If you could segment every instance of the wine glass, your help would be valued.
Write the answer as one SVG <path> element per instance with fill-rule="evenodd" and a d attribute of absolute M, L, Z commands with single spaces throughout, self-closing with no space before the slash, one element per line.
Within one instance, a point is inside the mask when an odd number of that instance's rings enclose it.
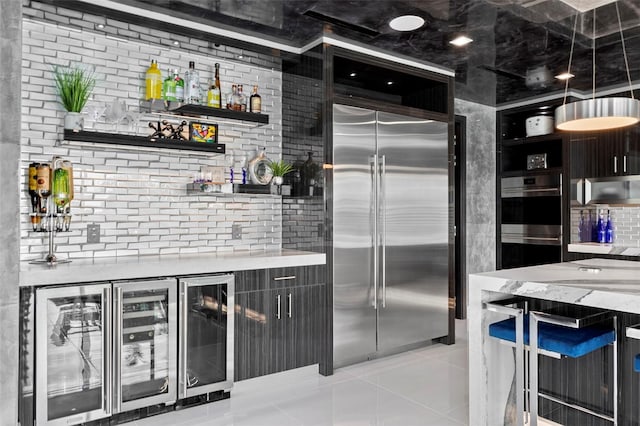
<path fill-rule="evenodd" d="M 230 177 L 230 183 L 234 183 L 234 153 L 231 151 L 225 154 L 225 166 L 229 169 Z"/>
<path fill-rule="evenodd" d="M 85 112 L 87 115 L 87 122 L 93 122 L 92 129 L 96 129 L 99 118 L 103 116 L 107 108 L 105 104 L 100 102 L 93 102 L 85 108 Z"/>
<path fill-rule="evenodd" d="M 108 104 L 105 115 L 105 118 L 110 122 L 116 124 L 115 129 L 116 133 L 118 133 L 120 121 L 124 119 L 127 113 L 127 109 L 126 104 L 124 100 L 120 100 L 116 98 L 112 103 Z"/>
<path fill-rule="evenodd" d="M 242 184 L 246 184 L 247 182 L 247 161 L 248 159 L 246 153 L 242 153 L 237 159 L 236 163 L 235 164 L 236 169 L 241 170 L 242 172 Z"/>

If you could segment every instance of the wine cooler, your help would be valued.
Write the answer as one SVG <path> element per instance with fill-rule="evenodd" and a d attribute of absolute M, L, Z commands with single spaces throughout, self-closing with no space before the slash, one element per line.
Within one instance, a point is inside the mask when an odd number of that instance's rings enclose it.
<path fill-rule="evenodd" d="M 198 277 L 185 277 L 179 279 L 180 302 L 179 365 L 178 395 L 180 399 L 216 391 L 227 391 L 232 388 L 234 373 L 233 366 L 234 354 L 234 278 L 232 274 L 214 276 Z"/>
<path fill-rule="evenodd" d="M 112 372 L 111 357 L 112 343 L 111 312 L 111 283 L 81 286 L 48 288 L 36 290 L 36 402 L 36 421 L 38 425 L 65 425 L 82 423 L 110 416 L 112 412 L 111 376 Z"/>
<path fill-rule="evenodd" d="M 38 425 L 68 425 L 84 423 L 134 409 L 160 404 L 173 404 L 177 398 L 177 304 L 176 279 L 166 279 L 104 283 L 36 289 L 35 340 L 35 418 Z"/>
<path fill-rule="evenodd" d="M 117 413 L 161 403 L 170 404 L 176 402 L 176 362 L 177 350 L 176 345 L 177 319 L 175 279 L 166 279 L 114 283 L 114 363 L 113 386 L 114 403 L 113 412 Z"/>

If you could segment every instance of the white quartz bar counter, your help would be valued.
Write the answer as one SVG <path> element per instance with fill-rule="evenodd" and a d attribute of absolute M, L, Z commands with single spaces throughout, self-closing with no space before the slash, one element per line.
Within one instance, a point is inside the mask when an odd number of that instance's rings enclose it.
<path fill-rule="evenodd" d="M 134 279 L 152 277 L 188 275 L 195 274 L 210 274 L 245 270 L 312 265 L 321 265 L 326 263 L 326 255 L 321 253 L 291 250 L 271 250 L 267 251 L 240 251 L 225 253 L 207 253 L 178 255 L 132 256 L 85 259 L 74 259 L 71 263 L 59 264 L 52 266 L 22 262 L 20 272 L 20 286 L 32 286 L 101 281 Z"/>
<path fill-rule="evenodd" d="M 577 261 L 504 270 L 470 275 L 470 291 L 483 290 L 581 305 L 598 307 L 625 312 L 640 313 L 640 262 L 597 258 Z"/>

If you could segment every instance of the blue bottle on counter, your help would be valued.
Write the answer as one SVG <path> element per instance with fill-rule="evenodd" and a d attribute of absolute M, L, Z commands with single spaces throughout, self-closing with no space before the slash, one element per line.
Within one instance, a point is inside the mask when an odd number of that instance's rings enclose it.
<path fill-rule="evenodd" d="M 606 239 L 606 223 L 604 219 L 603 212 L 603 210 L 601 210 L 598 218 L 597 225 L 597 242 L 600 243 L 605 243 Z"/>
<path fill-rule="evenodd" d="M 614 237 L 613 223 L 612 223 L 610 214 L 610 210 L 608 210 L 607 215 L 607 220 L 605 230 L 605 242 L 609 244 L 613 243 Z"/>

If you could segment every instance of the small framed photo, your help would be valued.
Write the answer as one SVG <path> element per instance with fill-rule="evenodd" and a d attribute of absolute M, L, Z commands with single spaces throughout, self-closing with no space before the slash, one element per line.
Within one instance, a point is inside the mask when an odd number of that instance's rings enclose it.
<path fill-rule="evenodd" d="M 191 122 L 189 126 L 190 141 L 197 142 L 213 143 L 217 143 L 218 137 L 218 124 L 213 124 L 197 122 Z"/>

